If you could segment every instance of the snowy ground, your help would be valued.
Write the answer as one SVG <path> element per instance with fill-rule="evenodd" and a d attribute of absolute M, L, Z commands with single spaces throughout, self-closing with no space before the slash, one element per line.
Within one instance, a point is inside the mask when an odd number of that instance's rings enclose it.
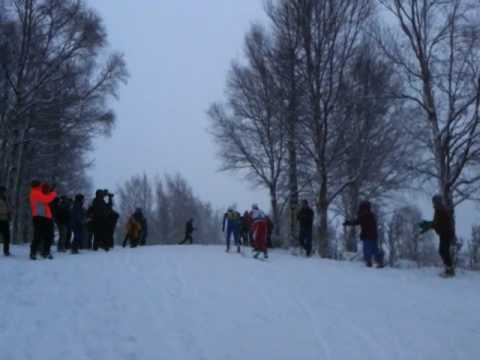
<path fill-rule="evenodd" d="M 335 359 L 344 360 L 417 360 L 480 360 L 480 274 L 463 273 L 453 280 L 440 279 L 434 270 L 417 270 L 367 269 L 356 263 L 344 263 L 294 257 L 282 252 L 273 252 L 271 260 L 264 262 L 233 254 L 225 254 L 222 247 L 172 246 L 135 249 L 115 249 L 113 253 L 84 253 L 78 256 L 58 255 L 54 261 L 29 262 L 26 248 L 13 247 L 14 258 L 0 258 L 0 360 L 7 360 L 135 360 L 230 360 L 323 360 Z"/>

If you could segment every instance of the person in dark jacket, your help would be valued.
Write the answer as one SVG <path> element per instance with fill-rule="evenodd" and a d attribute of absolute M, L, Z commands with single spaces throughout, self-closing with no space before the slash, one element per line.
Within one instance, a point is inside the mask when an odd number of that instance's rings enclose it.
<path fill-rule="evenodd" d="M 65 252 L 68 247 L 67 240 L 69 234 L 71 205 L 69 200 L 66 196 L 62 196 L 57 199 L 52 207 L 55 221 L 58 230 L 59 236 L 57 244 L 57 252 Z"/>
<path fill-rule="evenodd" d="M 6 188 L 0 185 L 0 236 L 3 242 L 3 252 L 5 256 L 10 256 L 10 228 L 11 210 L 7 198 Z"/>
<path fill-rule="evenodd" d="M 362 201 L 359 207 L 357 219 L 345 222 L 343 226 L 361 226 L 361 231 L 360 238 L 363 243 L 363 247 L 364 259 L 368 267 L 372 267 L 372 258 L 375 259 L 378 268 L 384 268 L 383 258 L 383 254 L 378 245 L 378 235 L 377 220 L 375 215 L 372 210 L 370 201 Z"/>
<path fill-rule="evenodd" d="M 253 219 L 252 219 L 249 211 L 247 210 L 240 219 L 240 238 L 241 242 L 244 246 L 248 246 L 251 244 L 252 234 L 252 229 Z"/>
<path fill-rule="evenodd" d="M 191 219 L 187 221 L 185 228 L 185 237 L 183 241 L 179 243 L 181 245 L 187 243 L 185 242 L 189 242 L 191 244 L 193 244 L 193 237 L 192 235 L 195 229 L 193 224 L 194 220 L 195 219 Z"/>
<path fill-rule="evenodd" d="M 226 235 L 226 252 L 230 251 L 231 238 L 233 234 L 235 244 L 237 248 L 237 252 L 239 253 L 241 252 L 240 243 L 240 213 L 239 213 L 231 207 L 230 207 L 224 215 L 222 226 L 222 230 Z"/>
<path fill-rule="evenodd" d="M 422 229 L 422 234 L 430 230 L 434 230 L 439 237 L 439 253 L 445 267 L 445 271 L 440 275 L 444 277 L 452 277 L 456 275 L 451 252 L 451 247 L 455 245 L 456 238 L 453 213 L 446 206 L 442 196 L 440 195 L 436 195 L 432 199 L 434 210 L 434 217 L 432 221 L 423 221 L 420 225 Z"/>
<path fill-rule="evenodd" d="M 301 208 L 297 215 L 297 219 L 299 223 L 299 241 L 303 248 L 305 249 L 307 257 L 311 256 L 312 252 L 313 225 L 314 217 L 314 212 L 310 206 L 307 200 L 303 200 Z"/>
<path fill-rule="evenodd" d="M 109 207 L 105 200 L 105 194 L 104 190 L 97 190 L 95 198 L 92 203 L 88 211 L 90 217 L 92 222 L 92 227 L 94 239 L 93 240 L 93 250 L 96 251 L 100 248 L 102 248 L 106 251 L 110 250 L 108 244 L 109 236 L 109 230 L 108 221 Z"/>
<path fill-rule="evenodd" d="M 86 212 L 84 208 L 84 196 L 81 194 L 77 194 L 75 198 L 73 206 L 71 210 L 70 219 L 70 226 L 73 231 L 73 241 L 71 249 L 72 254 L 78 254 L 80 248 L 81 248 L 84 241 L 85 233 L 86 222 L 87 222 Z"/>

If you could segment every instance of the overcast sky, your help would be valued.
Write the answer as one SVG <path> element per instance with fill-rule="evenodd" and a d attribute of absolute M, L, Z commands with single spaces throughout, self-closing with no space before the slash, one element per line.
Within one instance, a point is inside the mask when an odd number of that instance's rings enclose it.
<path fill-rule="evenodd" d="M 252 22 L 264 20 L 263 0 L 102 0 L 87 0 L 102 15 L 108 32 L 111 48 L 124 53 L 131 76 L 128 85 L 122 88 L 120 100 L 113 105 L 117 115 L 117 124 L 111 138 L 99 140 L 94 154 L 95 166 L 92 170 L 95 187 L 115 189 L 132 175 L 146 173 L 153 176 L 179 172 L 189 181 L 197 195 L 204 201 L 210 201 L 216 208 L 223 208 L 236 203 L 241 211 L 257 201 L 266 211 L 270 208 L 265 191 L 253 190 L 242 177 L 217 172 L 219 163 L 215 155 L 216 148 L 207 132 L 208 122 L 206 111 L 212 102 L 222 100 L 226 77 L 231 61 L 242 55 L 244 36 Z M 478 211 L 472 205 L 462 207 L 456 215 L 461 236 L 469 236 L 471 224 L 476 221 Z M 426 195 L 419 202 L 426 217 L 431 216 L 431 205 Z"/>
<path fill-rule="evenodd" d="M 257 201 L 268 210 L 268 200 L 264 192 L 252 190 L 249 184 L 240 177 L 218 172 L 219 164 L 215 156 L 216 150 L 207 131 L 208 123 L 206 112 L 212 102 L 222 100 L 226 76 L 231 61 L 242 53 L 244 35 L 253 21 L 262 19 L 263 11 L 262 0 L 155 0 L 120 1 L 116 0 L 89 0 L 90 4 L 100 12 L 107 27 L 111 48 L 124 52 L 131 76 L 128 85 L 122 88 L 120 101 L 113 105 L 119 120 L 111 138 L 98 141 L 94 156 L 96 167 L 91 171 L 96 186 L 114 189 L 132 175 L 145 172 L 151 175 L 180 172 L 194 188 L 195 193 L 205 201 L 211 201 L 217 208 L 237 203 L 240 211 Z"/>

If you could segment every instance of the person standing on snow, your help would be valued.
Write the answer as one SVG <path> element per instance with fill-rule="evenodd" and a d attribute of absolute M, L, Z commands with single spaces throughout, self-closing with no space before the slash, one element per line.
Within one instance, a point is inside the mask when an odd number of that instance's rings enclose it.
<path fill-rule="evenodd" d="M 3 252 L 6 257 L 10 256 L 10 226 L 11 212 L 9 204 L 7 199 L 6 188 L 0 185 L 0 236 L 3 242 Z"/>
<path fill-rule="evenodd" d="M 104 190 L 97 190 L 95 198 L 92 203 L 88 210 L 88 215 L 91 219 L 92 223 L 93 237 L 93 250 L 97 251 L 99 247 L 104 249 L 105 251 L 109 250 L 108 242 L 109 238 L 109 230 L 108 221 L 109 207 L 105 200 L 105 194 Z"/>
<path fill-rule="evenodd" d="M 297 220 L 299 224 L 299 241 L 301 245 L 305 250 L 307 257 L 310 257 L 312 253 L 313 224 L 314 218 L 314 212 L 310 206 L 307 200 L 303 200 L 301 208 L 297 215 Z"/>
<path fill-rule="evenodd" d="M 70 226 L 73 232 L 73 241 L 71 249 L 72 254 L 78 254 L 79 250 L 84 242 L 86 222 L 87 222 L 86 212 L 84 208 L 84 197 L 81 193 L 75 196 L 74 203 L 70 215 Z"/>
<path fill-rule="evenodd" d="M 142 229 L 140 234 L 139 245 L 142 246 L 146 245 L 146 241 L 148 234 L 148 226 L 146 217 L 145 217 L 141 208 L 137 208 L 135 213 L 135 217 L 138 222 L 140 223 Z"/>
<path fill-rule="evenodd" d="M 384 268 L 383 257 L 383 252 L 379 249 L 378 242 L 378 236 L 377 219 L 371 208 L 371 203 L 368 201 L 362 201 L 359 207 L 357 220 L 347 221 L 342 225 L 347 226 L 361 226 L 361 231 L 360 238 L 363 243 L 363 251 L 364 257 L 367 267 L 372 267 L 372 257 L 374 258 L 377 264 L 377 268 Z"/>
<path fill-rule="evenodd" d="M 127 242 L 130 242 L 130 247 L 132 248 L 137 247 L 138 243 L 139 245 L 139 240 L 141 232 L 141 225 L 137 220 L 137 219 L 134 212 L 129 218 L 126 225 L 126 235 L 122 245 L 124 248 L 127 244 Z"/>
<path fill-rule="evenodd" d="M 254 204 L 252 207 L 251 215 L 253 220 L 252 228 L 253 234 L 253 246 L 255 253 L 254 257 L 258 258 L 261 252 L 264 254 L 264 259 L 268 258 L 267 242 L 268 230 L 268 223 L 267 218 L 264 212 L 259 209 L 258 205 Z"/>
<path fill-rule="evenodd" d="M 224 233 L 226 229 L 226 252 L 230 252 L 230 244 L 232 235 L 233 235 L 235 243 L 237 247 L 237 252 L 240 253 L 240 214 L 231 207 L 225 214 L 223 219 L 222 230 Z"/>
<path fill-rule="evenodd" d="M 53 259 L 50 250 L 51 244 L 53 243 L 54 231 L 53 217 L 50 205 L 57 198 L 57 194 L 54 190 L 54 187 L 47 184 L 43 184 L 36 180 L 31 182 L 30 202 L 33 220 L 34 230 L 33 239 L 31 245 L 30 257 L 32 260 L 36 260 L 36 256 L 39 246 L 42 245 L 42 256 L 45 258 Z"/>
<path fill-rule="evenodd" d="M 179 243 L 179 245 L 182 245 L 188 242 L 188 243 L 193 244 L 193 235 L 192 235 L 195 229 L 193 223 L 194 223 L 194 219 L 192 218 L 187 221 L 185 227 L 185 235 L 184 240 Z"/>
<path fill-rule="evenodd" d="M 432 199 L 434 210 L 434 216 L 433 221 L 423 221 L 420 225 L 423 234 L 433 229 L 439 237 L 440 242 L 439 245 L 439 254 L 442 259 L 445 269 L 441 276 L 444 277 L 452 277 L 456 275 L 451 252 L 451 247 L 455 245 L 455 241 L 456 237 L 454 227 L 454 221 L 453 214 L 446 206 L 443 197 L 440 195 L 436 195 Z"/>

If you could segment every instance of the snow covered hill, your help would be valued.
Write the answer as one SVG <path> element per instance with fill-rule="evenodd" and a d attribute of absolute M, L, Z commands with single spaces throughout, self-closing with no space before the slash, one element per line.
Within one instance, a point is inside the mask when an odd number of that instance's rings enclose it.
<path fill-rule="evenodd" d="M 282 360 L 353 360 L 357 359 L 374 360 L 480 360 L 480 274 L 462 273 L 454 280 L 439 279 L 435 270 L 419 270 L 368 269 L 359 264 L 293 257 L 283 252 L 273 252 L 270 261 L 265 262 L 233 254 L 225 254 L 222 247 L 178 246 L 156 246 L 137 249 L 116 249 L 111 253 L 83 253 L 79 256 L 59 255 L 54 260 L 28 261 L 26 248 L 15 247 L 13 259 L 0 258 L 0 360 L 160 360 Z"/>

